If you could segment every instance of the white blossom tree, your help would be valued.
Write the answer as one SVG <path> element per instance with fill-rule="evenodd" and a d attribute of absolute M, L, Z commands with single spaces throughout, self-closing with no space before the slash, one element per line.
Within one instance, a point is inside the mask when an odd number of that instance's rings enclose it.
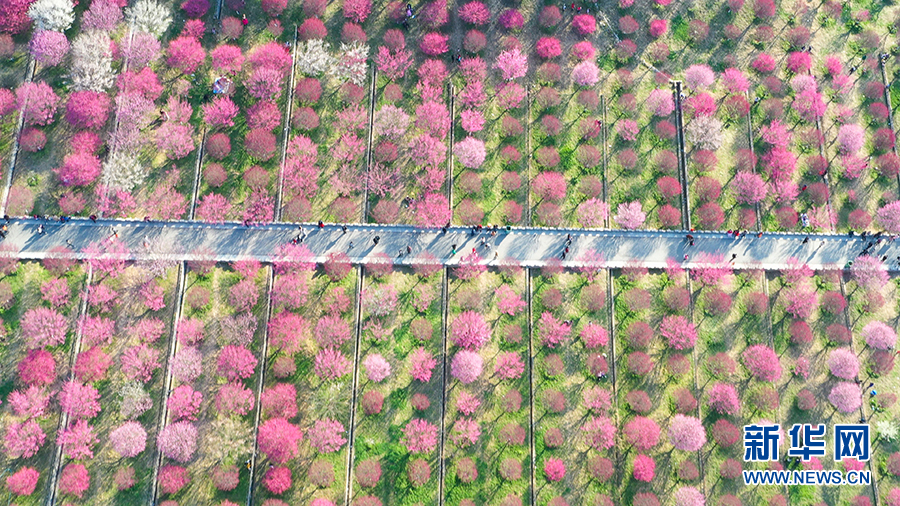
<path fill-rule="evenodd" d="M 80 33 L 74 40 L 71 51 L 72 59 L 70 70 L 70 76 L 74 90 L 89 90 L 99 92 L 104 92 L 114 84 L 115 74 L 112 67 L 111 39 L 107 33 L 99 30 L 94 30 Z"/>
<path fill-rule="evenodd" d="M 150 33 L 159 39 L 165 32 L 171 23 L 172 19 L 170 10 L 168 6 L 162 5 L 155 0 L 138 0 L 134 5 L 127 10 L 126 17 L 129 24 L 135 33 L 140 32 Z"/>
<path fill-rule="evenodd" d="M 71 27 L 74 20 L 74 3 L 70 0 L 38 0 L 31 5 L 28 11 L 28 16 L 36 23 L 38 30 L 47 30 L 63 32 Z"/>
<path fill-rule="evenodd" d="M 297 52 L 297 67 L 302 74 L 309 76 L 317 76 L 327 71 L 335 65 L 335 59 L 329 54 L 330 45 L 322 40 L 316 39 L 304 43 L 300 43 Z"/>

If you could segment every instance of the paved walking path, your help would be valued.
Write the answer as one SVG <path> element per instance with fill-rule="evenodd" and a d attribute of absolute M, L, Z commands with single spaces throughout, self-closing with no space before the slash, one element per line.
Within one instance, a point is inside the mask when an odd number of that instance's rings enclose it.
<path fill-rule="evenodd" d="M 751 233 L 736 240 L 723 232 L 693 232 L 696 246 L 689 246 L 684 231 L 640 231 L 526 228 L 500 229 L 493 238 L 486 230 L 472 236 L 470 228 L 452 227 L 445 233 L 438 229 L 424 229 L 401 225 L 348 225 L 344 234 L 338 224 L 319 228 L 314 224 L 304 224 L 305 243 L 321 262 L 332 251 L 345 251 L 354 263 L 368 263 L 374 253 L 385 252 L 398 264 L 415 264 L 421 251 L 429 251 L 445 265 L 455 265 L 475 248 L 485 263 L 495 264 L 510 256 L 526 267 L 542 267 L 549 259 L 561 259 L 567 235 L 571 233 L 572 241 L 563 266 L 577 266 L 588 251 L 594 250 L 603 256 L 609 267 L 621 267 L 635 260 L 650 268 L 664 267 L 667 258 L 673 258 L 689 267 L 704 253 L 724 255 L 727 261 L 736 253 L 735 268 L 779 269 L 793 256 L 815 269 L 842 267 L 862 252 L 867 240 L 857 236 L 819 234 L 810 236 L 807 243 L 803 242 L 807 235 L 766 233 L 760 238 Z M 210 248 L 221 262 L 251 257 L 267 261 L 278 245 L 290 241 L 300 233 L 297 223 L 246 227 L 239 223 L 216 225 L 185 221 L 149 222 L 122 220 L 96 220 L 74 218 L 64 224 L 51 220 L 13 219 L 0 250 L 13 251 L 22 259 L 41 259 L 54 247 L 63 246 L 78 251 L 96 241 L 110 240 L 116 236 L 131 249 L 130 260 L 167 252 L 179 259 L 192 260 L 197 249 Z M 895 244 L 885 239 L 871 253 L 887 257 L 890 270 L 898 270 L 899 242 Z M 44 223 L 44 234 L 37 233 L 39 223 Z M 145 243 L 157 245 L 148 253 Z M 480 245 L 483 237 L 490 248 Z M 381 237 L 377 245 L 372 240 L 377 236 Z M 405 254 L 408 245 L 413 254 Z M 458 253 L 451 254 L 454 244 Z"/>

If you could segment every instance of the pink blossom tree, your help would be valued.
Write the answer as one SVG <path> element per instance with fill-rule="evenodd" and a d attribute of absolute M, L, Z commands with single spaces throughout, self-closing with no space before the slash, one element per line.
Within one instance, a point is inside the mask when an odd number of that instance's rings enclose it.
<path fill-rule="evenodd" d="M 340 422 L 330 419 L 321 419 L 314 422 L 313 426 L 307 431 L 307 439 L 312 447 L 320 453 L 332 453 L 338 451 L 347 441 L 343 434 L 347 431 Z"/>
<path fill-rule="evenodd" d="M 624 427 L 623 431 L 627 442 L 639 451 L 648 451 L 659 443 L 660 429 L 657 423 L 651 419 L 643 416 L 636 416 L 627 422 Z"/>
<path fill-rule="evenodd" d="M 58 395 L 58 399 L 62 412 L 73 418 L 91 419 L 97 415 L 100 411 L 100 406 L 99 401 L 100 395 L 98 391 L 91 386 L 82 384 L 75 381 L 68 381 L 63 387 Z"/>
<path fill-rule="evenodd" d="M 537 328 L 537 334 L 542 344 L 552 349 L 568 340 L 570 336 L 571 328 L 569 324 L 558 319 L 551 313 L 544 311 L 541 315 Z"/>
<path fill-rule="evenodd" d="M 454 153 L 459 161 L 464 167 L 476 169 L 480 167 L 484 161 L 486 156 L 485 146 L 483 141 L 468 136 L 454 146 Z"/>
<path fill-rule="evenodd" d="M 464 311 L 454 320 L 451 326 L 452 338 L 455 345 L 468 350 L 476 350 L 482 348 L 490 339 L 490 329 L 487 324 L 482 315 L 474 311 Z"/>
<path fill-rule="evenodd" d="M 615 423 L 610 419 L 604 416 L 594 416 L 582 426 L 582 431 L 589 446 L 599 450 L 609 449 L 615 444 L 616 428 Z"/>
<path fill-rule="evenodd" d="M 526 76 L 528 68 L 527 55 L 523 54 L 517 47 L 509 50 L 503 51 L 498 55 L 495 64 L 496 68 L 500 70 L 501 76 L 504 80 L 509 81 Z"/>
<path fill-rule="evenodd" d="M 651 482 L 655 475 L 655 462 L 651 457 L 641 454 L 635 457 L 633 465 L 633 475 L 636 480 L 646 482 Z"/>
<path fill-rule="evenodd" d="M 410 375 L 416 380 L 425 383 L 430 381 L 434 367 L 437 365 L 437 361 L 433 357 L 424 347 L 420 347 L 411 351 L 408 357 L 410 368 Z"/>
<path fill-rule="evenodd" d="M 17 105 L 24 119 L 26 125 L 47 125 L 51 123 L 55 114 L 60 99 L 48 84 L 42 81 L 36 82 L 27 82 L 21 85 L 16 91 Z"/>
<path fill-rule="evenodd" d="M 260 398 L 260 404 L 265 418 L 280 418 L 289 419 L 294 418 L 297 414 L 297 394 L 294 386 L 286 383 L 278 383 L 273 386 L 265 389 Z"/>
<path fill-rule="evenodd" d="M 56 346 L 65 342 L 68 325 L 64 316 L 52 309 L 40 307 L 25 311 L 19 326 L 27 348 L 42 348 L 48 346 Z"/>
<path fill-rule="evenodd" d="M 46 385 L 52 383 L 56 378 L 56 363 L 51 353 L 45 350 L 31 349 L 26 355 L 17 365 L 17 369 L 20 381 L 27 385 Z"/>
<path fill-rule="evenodd" d="M 62 470 L 59 480 L 59 488 L 62 493 L 72 495 L 81 499 L 90 486 L 90 476 L 85 466 L 81 464 L 70 463 Z"/>
<path fill-rule="evenodd" d="M 743 351 L 742 357 L 744 364 L 753 376 L 762 381 L 772 382 L 777 380 L 781 376 L 782 370 L 778 357 L 773 349 L 761 344 L 750 346 Z"/>
<path fill-rule="evenodd" d="M 40 474 L 36 469 L 29 467 L 20 467 L 17 471 L 6 478 L 6 484 L 10 492 L 19 496 L 28 496 L 32 494 L 36 487 Z"/>
<path fill-rule="evenodd" d="M 402 432 L 401 442 L 411 454 L 427 454 L 433 452 L 437 445 L 437 428 L 424 419 L 413 418 L 403 429 Z"/>
<path fill-rule="evenodd" d="M 850 269 L 852 279 L 861 287 L 868 290 L 876 290 L 881 288 L 888 280 L 887 266 L 879 258 L 868 255 L 863 255 L 856 258 Z"/>
<path fill-rule="evenodd" d="M 177 69 L 186 74 L 194 73 L 204 60 L 206 55 L 198 39 L 186 36 L 181 36 L 171 41 L 167 49 L 168 56 L 167 61 L 168 65 Z"/>
<path fill-rule="evenodd" d="M 319 351 L 316 355 L 314 361 L 314 372 L 321 380 L 333 380 L 341 378 L 350 372 L 351 362 L 338 350 L 329 348 Z"/>
<path fill-rule="evenodd" d="M 506 380 L 518 378 L 521 376 L 524 371 L 524 363 L 521 358 L 520 355 L 514 352 L 501 352 L 497 357 L 495 367 L 495 374 L 501 379 Z"/>
<path fill-rule="evenodd" d="M 742 171 L 738 171 L 733 178 L 732 183 L 735 199 L 740 203 L 748 204 L 752 205 L 762 201 L 766 197 L 767 189 L 765 183 L 759 175 L 754 173 Z"/>
<path fill-rule="evenodd" d="M 76 460 L 92 459 L 94 455 L 92 447 L 96 445 L 99 441 L 92 426 L 88 424 L 86 420 L 79 419 L 64 429 L 60 431 L 57 437 L 57 445 L 62 447 L 67 457 Z"/>
<path fill-rule="evenodd" d="M 566 470 L 565 465 L 561 459 L 555 458 L 549 458 L 545 461 L 544 468 L 544 473 L 547 479 L 552 482 L 557 482 L 562 480 L 565 476 Z"/>
<path fill-rule="evenodd" d="M 121 371 L 130 379 L 134 379 L 145 383 L 149 381 L 154 371 L 162 366 L 159 362 L 159 351 L 145 344 L 142 344 L 134 346 L 128 347 L 123 353 L 120 358 Z"/>
<path fill-rule="evenodd" d="M 727 415 L 736 415 L 740 410 L 740 403 L 737 392 L 732 385 L 724 383 L 715 383 L 710 389 L 708 393 L 708 404 L 710 408 L 720 414 Z"/>
<path fill-rule="evenodd" d="M 251 351 L 242 346 L 228 345 L 221 349 L 217 362 L 217 373 L 230 381 L 249 378 L 253 374 L 258 361 Z"/>
<path fill-rule="evenodd" d="M 4 447 L 9 458 L 29 458 L 36 454 L 47 438 L 36 419 L 29 419 L 21 422 L 12 422 L 7 426 L 4 438 Z"/>
<path fill-rule="evenodd" d="M 511 316 L 514 316 L 523 310 L 526 304 L 519 295 L 515 292 L 511 286 L 504 284 L 499 287 L 495 292 L 498 308 L 500 312 Z"/>
<path fill-rule="evenodd" d="M 681 350 L 693 348 L 697 338 L 697 333 L 694 324 L 681 315 L 671 315 L 663 318 L 660 327 L 660 334 L 667 339 L 669 346 L 677 350 Z"/>

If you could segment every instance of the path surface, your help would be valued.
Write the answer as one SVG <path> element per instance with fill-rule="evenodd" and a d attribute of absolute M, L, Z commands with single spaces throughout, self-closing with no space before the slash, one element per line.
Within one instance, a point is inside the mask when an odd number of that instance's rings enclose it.
<path fill-rule="evenodd" d="M 858 236 L 821 234 L 809 236 L 809 242 L 804 244 L 805 234 L 764 234 L 760 239 L 753 233 L 735 240 L 722 232 L 694 232 L 695 246 L 688 246 L 684 232 L 521 228 L 498 231 L 494 238 L 487 231 L 473 236 L 468 228 L 452 227 L 445 234 L 438 229 L 423 229 L 400 225 L 349 225 L 346 235 L 337 225 L 327 225 L 321 229 L 312 224 L 304 224 L 305 243 L 321 262 L 332 251 L 345 251 L 354 263 L 369 263 L 374 253 L 385 252 L 398 264 L 416 264 L 418 252 L 429 251 L 445 265 L 455 265 L 475 248 L 487 264 L 497 264 L 507 257 L 516 258 L 524 267 L 541 267 L 551 259 L 561 259 L 567 234 L 572 234 L 572 243 L 563 266 L 577 266 L 587 251 L 596 250 L 606 261 L 605 265 L 615 268 L 637 261 L 650 268 L 663 268 L 667 258 L 674 258 L 689 267 L 704 253 L 724 255 L 727 261 L 735 253 L 734 268 L 781 269 L 792 256 L 816 269 L 842 267 L 861 253 L 867 241 Z M 249 227 L 236 223 L 217 225 L 183 221 L 157 222 L 73 219 L 65 224 L 50 220 L 16 219 L 9 224 L 9 232 L 0 249 L 15 252 L 22 259 L 42 259 L 51 248 L 62 246 L 78 251 L 96 241 L 111 240 L 115 234 L 132 250 L 129 259 L 143 259 L 159 253 L 170 253 L 174 258 L 192 260 L 196 249 L 208 248 L 216 253 L 217 261 L 231 261 L 248 256 L 267 261 L 278 245 L 290 241 L 300 233 L 297 224 L 277 224 Z M 888 255 L 889 270 L 898 270 L 899 244 L 884 240 L 872 250 L 879 256 Z M 146 251 L 145 242 L 167 251 Z M 38 235 L 38 223 L 45 223 L 45 234 Z M 492 249 L 480 246 L 483 237 Z M 374 236 L 381 236 L 378 245 L 373 244 Z M 408 245 L 413 254 L 405 254 Z M 451 254 L 454 244 L 458 253 Z"/>

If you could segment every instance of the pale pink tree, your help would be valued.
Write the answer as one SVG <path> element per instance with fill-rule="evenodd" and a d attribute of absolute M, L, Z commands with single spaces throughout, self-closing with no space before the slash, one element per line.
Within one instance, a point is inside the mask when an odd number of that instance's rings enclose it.
<path fill-rule="evenodd" d="M 480 167 L 484 161 L 486 156 L 485 146 L 483 141 L 468 136 L 454 146 L 454 153 L 459 161 L 464 167 L 476 169 Z"/>
<path fill-rule="evenodd" d="M 885 285 L 889 279 L 886 265 L 879 258 L 868 255 L 863 255 L 855 259 L 850 269 L 852 279 L 861 287 L 868 290 L 875 290 L 879 289 Z"/>
<path fill-rule="evenodd" d="M 219 224 L 223 224 L 230 214 L 232 207 L 228 199 L 221 195 L 213 192 L 202 197 L 201 201 L 197 206 L 196 211 L 198 218 L 208 223 Z"/>
<path fill-rule="evenodd" d="M 632 202 L 620 203 L 617 209 L 617 213 L 613 220 L 623 228 L 631 230 L 639 228 L 643 225 L 646 219 L 646 213 L 642 210 L 641 203 L 637 201 Z"/>
<path fill-rule="evenodd" d="M 145 383 L 149 381 L 152 376 L 153 372 L 161 367 L 159 360 L 159 351 L 145 344 L 128 347 L 121 355 L 120 360 L 121 370 L 127 378 L 137 380 Z"/>
<path fill-rule="evenodd" d="M 572 71 L 572 79 L 575 84 L 586 87 L 591 87 L 597 84 L 600 79 L 599 67 L 592 61 L 586 60 L 577 64 Z"/>
<path fill-rule="evenodd" d="M 181 463 L 189 462 L 193 458 L 197 448 L 197 440 L 198 434 L 196 426 L 189 422 L 185 421 L 181 421 L 168 425 L 161 430 L 157 436 L 157 449 L 166 457 Z"/>
<path fill-rule="evenodd" d="M 880 321 L 874 320 L 867 324 L 861 331 L 860 334 L 863 338 L 869 347 L 878 350 L 890 350 L 894 348 L 897 339 L 897 335 L 893 328 Z"/>
<path fill-rule="evenodd" d="M 851 382 L 841 382 L 833 387 L 828 397 L 830 403 L 839 411 L 846 414 L 852 413 L 858 410 L 862 403 L 862 394 L 860 386 Z"/>
<path fill-rule="evenodd" d="M 576 215 L 579 223 L 586 228 L 596 228 L 603 227 L 609 214 L 609 205 L 601 199 L 595 198 L 590 198 L 580 204 L 576 210 Z"/>
<path fill-rule="evenodd" d="M 451 362 L 451 375 L 462 383 L 467 384 L 474 382 L 481 374 L 483 370 L 483 358 L 476 352 L 466 350 L 462 350 L 455 354 Z"/>
<path fill-rule="evenodd" d="M 711 87 L 715 81 L 715 73 L 709 65 L 703 64 L 695 64 L 688 67 L 684 72 L 685 83 L 688 88 L 701 89 L 705 89 Z"/>
<path fill-rule="evenodd" d="M 52 309 L 41 307 L 27 310 L 20 321 L 20 329 L 27 348 L 42 348 L 48 346 L 56 346 L 65 342 L 68 324 L 64 316 Z"/>
<path fill-rule="evenodd" d="M 380 382 L 387 378 L 391 373 L 391 367 L 389 362 L 380 354 L 368 354 L 363 361 L 363 366 L 365 367 L 367 378 L 371 381 L 376 382 Z"/>
<path fill-rule="evenodd" d="M 502 78 L 507 81 L 511 81 L 525 76 L 528 69 L 527 55 L 523 54 L 517 47 L 509 50 L 503 51 L 498 55 L 495 64 L 496 68 L 500 70 Z"/>
<path fill-rule="evenodd" d="M 706 442 L 706 433 L 701 421 L 697 418 L 680 414 L 676 414 L 672 420 L 669 427 L 668 432 L 669 441 L 676 449 L 684 451 L 693 452 L 698 451 Z"/>

